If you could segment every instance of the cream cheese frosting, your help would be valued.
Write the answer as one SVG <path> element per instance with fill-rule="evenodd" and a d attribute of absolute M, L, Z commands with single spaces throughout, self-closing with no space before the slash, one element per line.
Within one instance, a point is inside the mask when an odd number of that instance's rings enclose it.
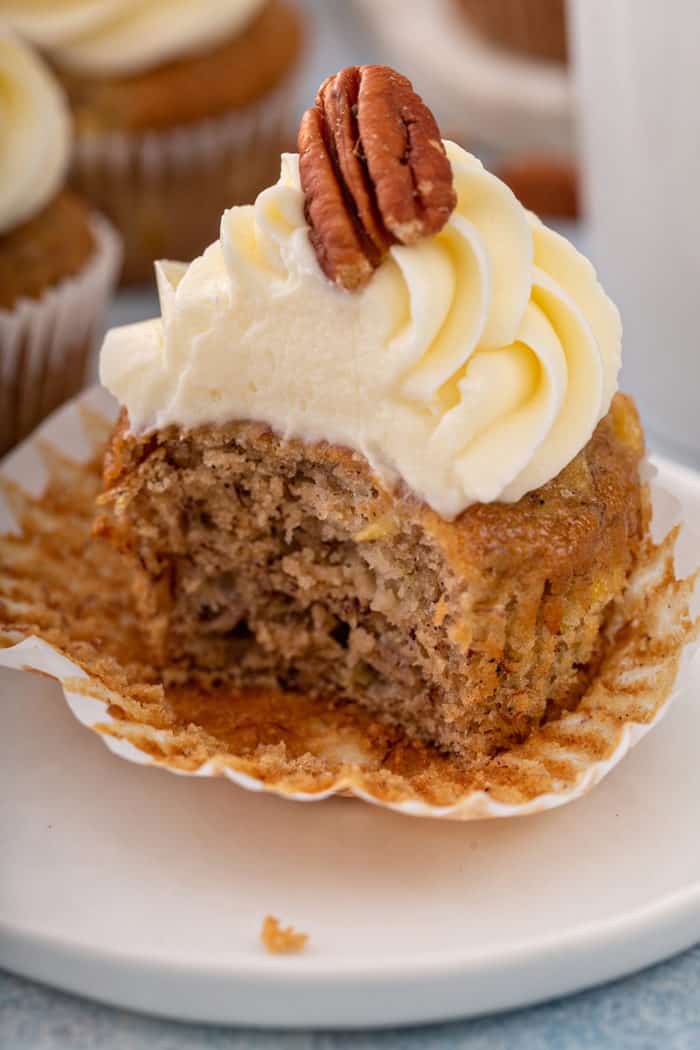
<path fill-rule="evenodd" d="M 40 59 L 10 31 L 0 25 L 0 234 L 9 231 L 34 215 L 58 192 L 64 180 L 70 155 L 70 120 L 66 102 L 58 84 Z"/>
<path fill-rule="evenodd" d="M 264 5 L 265 0 L 0 0 L 0 15 L 30 41 L 47 52 L 57 65 L 80 73 L 100 76 L 125 75 L 141 72 L 164 62 L 211 47 L 242 30 Z"/>
<path fill-rule="evenodd" d="M 401 481 L 447 520 L 475 502 L 514 501 L 554 477 L 582 449 L 609 408 L 622 358 L 620 315 L 598 284 L 593 267 L 572 245 L 523 208 L 506 185 L 456 144 L 446 142 L 459 201 L 443 231 L 414 246 L 395 245 L 363 291 L 348 292 L 332 285 L 322 273 L 309 240 L 296 155 L 284 154 L 280 182 L 260 194 L 254 205 L 232 208 L 223 215 L 220 239 L 188 266 L 164 262 L 156 268 L 163 317 L 110 331 L 101 355 L 101 380 L 127 409 L 133 431 L 176 424 L 186 427 L 244 419 L 264 421 L 280 434 L 309 441 L 327 440 L 362 452 L 386 485 Z"/>

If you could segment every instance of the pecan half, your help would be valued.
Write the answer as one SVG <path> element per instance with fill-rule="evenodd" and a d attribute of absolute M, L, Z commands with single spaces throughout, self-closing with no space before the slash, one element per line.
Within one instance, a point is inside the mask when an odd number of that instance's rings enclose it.
<path fill-rule="evenodd" d="M 364 286 L 393 243 L 413 244 L 440 231 L 456 205 L 452 173 L 434 116 L 415 92 L 409 80 L 385 66 L 362 66 L 345 68 L 322 83 L 314 105 L 302 116 L 298 136 L 301 183 L 305 198 L 310 237 L 322 269 L 329 279 L 350 290 Z"/>

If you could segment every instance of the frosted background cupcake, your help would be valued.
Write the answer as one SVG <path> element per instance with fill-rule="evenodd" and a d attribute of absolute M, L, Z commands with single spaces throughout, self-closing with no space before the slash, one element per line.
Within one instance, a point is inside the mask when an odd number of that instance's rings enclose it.
<path fill-rule="evenodd" d="M 76 142 L 71 182 L 114 221 L 125 241 L 124 283 L 151 280 L 153 259 L 163 257 L 191 259 L 216 235 L 220 213 L 233 202 L 246 202 L 275 177 L 290 97 L 290 80 L 300 52 L 302 29 L 298 13 L 284 0 L 103 0 L 60 0 L 49 7 L 40 0 L 0 0 L 0 10 L 15 28 L 46 52 L 65 88 L 74 117 Z"/>
<path fill-rule="evenodd" d="M 82 386 L 87 356 L 115 280 L 120 254 L 118 237 L 103 219 L 93 214 L 77 195 L 63 189 L 71 148 L 70 115 L 61 89 L 39 58 L 10 31 L 0 26 L 0 295 L 0 454 L 21 439 L 47 414 Z"/>

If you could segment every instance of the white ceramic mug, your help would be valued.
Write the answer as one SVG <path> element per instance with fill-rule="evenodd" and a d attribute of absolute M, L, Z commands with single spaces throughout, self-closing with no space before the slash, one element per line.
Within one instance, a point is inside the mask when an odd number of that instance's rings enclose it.
<path fill-rule="evenodd" d="M 700 102 L 700 3 L 696 0 L 569 0 L 580 113 L 584 184 L 591 223 L 592 253 L 606 288 L 621 308 L 625 334 L 622 385 L 636 397 L 650 436 L 663 448 L 700 466 L 700 118 L 697 113 Z"/>

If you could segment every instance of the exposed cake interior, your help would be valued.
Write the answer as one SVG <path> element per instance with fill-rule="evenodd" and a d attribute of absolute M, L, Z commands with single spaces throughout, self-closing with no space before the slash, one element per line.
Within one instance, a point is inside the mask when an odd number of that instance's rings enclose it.
<path fill-rule="evenodd" d="M 648 520 L 637 468 L 643 445 L 635 408 L 620 394 L 585 449 L 556 479 L 514 504 L 475 505 L 449 523 L 407 493 L 384 491 L 361 456 L 332 445 L 282 441 L 261 424 L 241 423 L 184 430 L 172 427 L 138 438 L 130 435 L 125 414 L 116 430 L 106 465 L 106 512 L 98 527 L 133 555 L 140 608 L 155 662 L 171 677 L 201 675 L 240 686 L 269 685 L 362 704 L 412 735 L 464 756 L 490 754 L 523 738 L 550 713 L 577 703 L 600 659 L 601 629 L 632 568 Z"/>

